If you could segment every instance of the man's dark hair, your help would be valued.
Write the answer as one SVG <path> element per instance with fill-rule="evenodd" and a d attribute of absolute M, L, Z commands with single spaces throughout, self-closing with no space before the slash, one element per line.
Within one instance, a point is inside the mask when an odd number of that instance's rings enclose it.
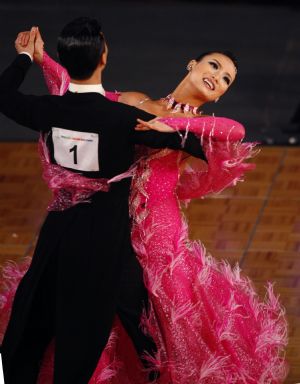
<path fill-rule="evenodd" d="M 95 70 L 105 49 L 105 40 L 101 30 L 101 25 L 97 20 L 87 17 L 81 17 L 72 21 L 65 26 L 61 32 L 58 39 L 57 50 L 61 64 L 66 68 L 71 78 L 82 80 L 89 78 Z"/>

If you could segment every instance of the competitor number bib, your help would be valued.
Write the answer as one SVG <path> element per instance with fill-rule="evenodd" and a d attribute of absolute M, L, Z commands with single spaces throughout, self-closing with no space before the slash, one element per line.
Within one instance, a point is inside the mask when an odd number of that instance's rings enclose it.
<path fill-rule="evenodd" d="M 99 139 L 99 135 L 96 133 L 74 131 L 61 128 L 53 127 L 52 130 L 52 137 L 54 149 L 54 157 L 57 163 L 58 164 L 64 167 L 88 172 L 93 171 L 99 171 L 99 155 L 98 151 Z"/>

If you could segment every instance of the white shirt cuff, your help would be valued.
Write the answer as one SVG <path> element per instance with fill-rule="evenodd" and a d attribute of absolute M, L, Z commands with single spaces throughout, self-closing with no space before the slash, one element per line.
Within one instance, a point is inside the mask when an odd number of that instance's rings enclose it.
<path fill-rule="evenodd" d="M 31 62 L 33 62 L 33 58 L 30 53 L 23 51 L 18 54 L 26 54 L 29 58 L 30 56 Z"/>

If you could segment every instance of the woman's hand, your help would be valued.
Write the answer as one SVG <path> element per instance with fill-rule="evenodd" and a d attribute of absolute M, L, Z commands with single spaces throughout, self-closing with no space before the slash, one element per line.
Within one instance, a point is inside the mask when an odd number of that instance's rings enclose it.
<path fill-rule="evenodd" d="M 41 64 L 43 59 L 44 46 L 44 42 L 40 33 L 39 29 L 38 27 L 37 31 L 35 43 L 34 60 L 36 63 Z"/>
<path fill-rule="evenodd" d="M 34 44 L 34 49 L 33 58 L 36 63 L 41 64 L 43 59 L 44 43 L 43 39 L 42 38 L 38 26 L 36 29 L 36 34 Z M 30 37 L 30 31 L 24 31 L 20 33 L 19 33 L 17 39 L 21 47 L 26 48 L 29 43 Z"/>
<path fill-rule="evenodd" d="M 171 133 L 169 132 L 174 132 L 174 129 L 173 129 L 169 126 L 159 121 L 158 120 L 157 118 L 154 119 L 147 122 L 140 119 L 138 119 L 136 120 L 140 123 L 135 127 L 135 130 L 140 131 L 155 130 L 161 132 L 166 132 Z"/>

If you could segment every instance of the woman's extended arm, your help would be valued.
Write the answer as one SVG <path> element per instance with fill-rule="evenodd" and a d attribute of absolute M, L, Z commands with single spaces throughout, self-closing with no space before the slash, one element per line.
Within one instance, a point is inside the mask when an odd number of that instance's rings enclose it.
<path fill-rule="evenodd" d="M 175 130 L 183 132 L 193 132 L 200 138 L 212 138 L 221 141 L 230 141 L 234 142 L 242 140 L 246 134 L 243 125 L 234 120 L 222 117 L 206 116 L 197 118 L 175 117 L 166 117 L 155 119 L 149 122 L 138 119 L 139 123 L 137 127 L 141 130 L 146 129 L 153 129 L 162 132 L 171 132 Z"/>
<path fill-rule="evenodd" d="M 149 96 L 141 92 L 130 91 L 128 92 L 124 92 L 120 93 L 119 99 L 118 101 L 125 104 L 136 107 L 140 109 L 143 109 L 142 106 L 144 102 L 150 100 Z"/>
<path fill-rule="evenodd" d="M 165 127 L 165 132 L 179 131 L 189 131 L 194 133 L 200 137 L 210 137 L 222 141 L 238 141 L 243 139 L 245 134 L 244 127 L 239 123 L 233 120 L 221 117 L 215 117 L 207 116 L 196 118 L 174 117 L 168 117 L 160 118 L 152 123 L 149 128 L 160 131 Z M 54 95 L 63 95 L 67 90 L 70 82 L 70 78 L 66 69 L 53 60 L 44 50 L 42 60 L 39 64 L 41 66 L 49 92 Z M 147 95 L 139 92 L 134 92 L 114 93 L 106 92 L 109 99 L 138 107 L 139 109 L 143 109 L 143 100 L 148 99 Z"/>
<path fill-rule="evenodd" d="M 70 77 L 66 69 L 57 62 L 50 57 L 44 50 L 40 60 L 35 60 L 38 65 L 42 68 L 43 73 L 47 87 L 50 93 L 56 95 L 60 95 L 64 94 L 67 90 L 70 82 Z M 106 97 L 112 101 L 116 101 L 142 109 L 142 101 L 149 97 L 143 93 L 137 92 L 112 92 L 106 91 Z"/>

